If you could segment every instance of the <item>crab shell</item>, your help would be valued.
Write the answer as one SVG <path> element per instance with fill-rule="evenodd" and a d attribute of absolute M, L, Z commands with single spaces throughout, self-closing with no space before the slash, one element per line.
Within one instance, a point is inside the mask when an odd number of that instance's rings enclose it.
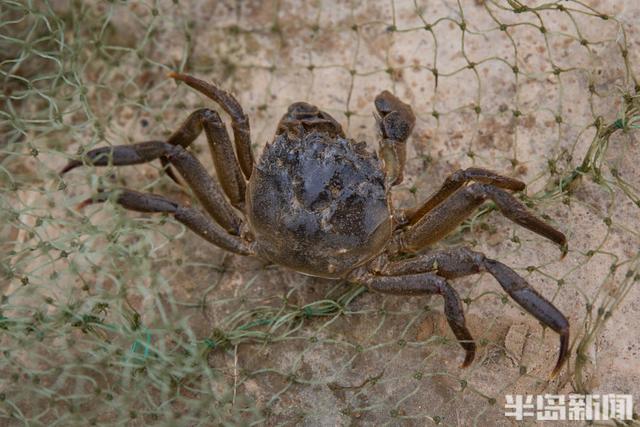
<path fill-rule="evenodd" d="M 255 252 L 270 261 L 309 275 L 330 278 L 339 278 L 378 255 L 390 239 L 393 229 L 393 224 L 384 175 L 378 157 L 366 150 L 366 144 L 346 139 L 338 133 L 319 131 L 316 125 L 311 130 L 285 131 L 277 135 L 273 143 L 267 146 L 253 172 L 247 190 L 247 213 L 249 226 L 255 238 Z"/>

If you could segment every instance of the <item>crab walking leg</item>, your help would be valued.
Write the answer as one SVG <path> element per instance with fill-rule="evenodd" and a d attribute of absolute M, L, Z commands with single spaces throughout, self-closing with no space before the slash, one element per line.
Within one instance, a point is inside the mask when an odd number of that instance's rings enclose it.
<path fill-rule="evenodd" d="M 376 97 L 374 102 L 378 115 L 378 124 L 382 137 L 380 144 L 380 156 L 383 160 L 385 169 L 387 182 L 391 185 L 397 185 L 402 182 L 406 160 L 406 141 L 409 137 L 415 125 L 415 116 L 410 106 L 399 99 L 387 91 L 384 91 Z"/>
<path fill-rule="evenodd" d="M 443 278 L 431 273 L 412 274 L 414 275 L 392 276 L 369 276 L 362 279 L 368 288 L 377 292 L 398 295 L 417 295 L 434 294 L 441 295 L 444 299 L 444 311 L 449 325 L 461 346 L 466 352 L 465 358 L 461 367 L 466 367 L 471 364 L 475 356 L 476 346 L 470 333 L 466 326 L 463 307 L 458 294 L 452 286 Z"/>
<path fill-rule="evenodd" d="M 433 252 L 407 260 L 399 261 L 389 264 L 383 269 L 383 274 L 395 276 L 410 275 L 419 273 L 430 272 L 449 279 L 485 272 L 489 272 L 500 284 L 505 291 L 524 309 L 546 326 L 550 328 L 560 335 L 560 350 L 556 365 L 551 373 L 551 377 L 555 377 L 562 367 L 569 355 L 568 349 L 569 343 L 569 323 L 565 316 L 550 302 L 529 285 L 526 281 L 509 267 L 497 261 L 488 259 L 481 253 L 472 251 L 466 248 L 458 248 L 452 250 Z"/>
<path fill-rule="evenodd" d="M 481 168 L 468 168 L 458 170 L 448 176 L 439 190 L 428 198 L 420 207 L 406 210 L 403 216 L 408 220 L 410 224 L 414 224 L 428 212 L 441 203 L 448 197 L 465 184 L 471 181 L 493 185 L 497 187 L 519 192 L 525 188 L 525 184 L 518 180 L 500 175 L 492 171 Z"/>
<path fill-rule="evenodd" d="M 173 214 L 175 218 L 207 241 L 225 250 L 242 255 L 251 255 L 252 252 L 246 243 L 237 236 L 230 234 L 219 225 L 214 222 L 200 211 L 191 207 L 183 206 L 164 197 L 150 193 L 142 193 L 126 189 L 110 192 L 102 192 L 82 203 L 83 206 L 94 203 L 103 202 L 114 196 L 117 203 L 127 209 L 140 212 L 163 213 Z"/>
<path fill-rule="evenodd" d="M 115 166 L 139 164 L 148 162 L 164 156 L 181 174 L 207 212 L 221 225 L 228 231 L 234 234 L 238 234 L 241 221 L 225 198 L 214 179 L 209 175 L 200 161 L 180 145 L 173 145 L 160 141 L 149 141 L 136 144 L 98 148 L 87 152 L 85 156 L 89 164 L 96 166 L 105 166 L 111 163 Z M 83 164 L 80 160 L 73 160 L 60 172 L 63 174 Z"/>
<path fill-rule="evenodd" d="M 564 252 L 566 245 L 566 238 L 564 234 L 542 221 L 529 212 L 520 202 L 507 192 L 492 185 L 476 183 L 460 189 L 435 207 L 402 233 L 396 240 L 397 250 L 404 252 L 414 252 L 443 238 L 453 230 L 478 207 L 488 199 L 491 199 L 505 216 L 514 222 L 560 245 Z"/>
<path fill-rule="evenodd" d="M 119 166 L 128 165 L 133 165 L 147 162 L 163 155 L 165 149 L 164 142 L 152 140 L 136 144 L 111 147 L 100 147 L 89 151 L 85 156 L 93 166 L 107 166 L 111 162 L 115 165 Z M 70 160 L 67 164 L 59 173 L 63 175 L 72 170 L 83 165 L 83 160 Z"/>
<path fill-rule="evenodd" d="M 251 139 L 249 119 L 234 96 L 212 84 L 188 75 L 172 72 L 167 75 L 176 80 L 183 81 L 188 85 L 211 99 L 221 106 L 231 118 L 237 155 L 242 171 L 248 180 L 252 172 L 254 161 L 251 149 Z"/>
<path fill-rule="evenodd" d="M 246 186 L 244 178 L 235 155 L 234 150 L 225 126 L 217 112 L 203 107 L 191 113 L 178 130 L 169 137 L 167 143 L 174 145 L 179 145 L 186 148 L 196 139 L 203 130 L 207 138 L 212 158 L 220 185 L 235 208 L 241 209 L 244 201 Z M 161 159 L 163 166 L 167 166 L 167 172 L 175 182 L 176 179 L 170 168 L 168 160 L 164 155 Z"/>

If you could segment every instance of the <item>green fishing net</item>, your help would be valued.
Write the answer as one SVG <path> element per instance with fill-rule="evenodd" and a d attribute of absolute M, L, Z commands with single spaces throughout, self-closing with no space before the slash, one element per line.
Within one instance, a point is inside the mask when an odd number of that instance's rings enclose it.
<path fill-rule="evenodd" d="M 0 0 L 0 423 L 4 425 L 478 425 L 513 425 L 514 419 L 505 416 L 505 394 L 614 393 L 640 395 L 639 328 L 640 161 L 639 6 L 631 1 L 430 0 L 426 1 L 75 1 Z M 157 193 L 188 204 L 192 193 L 174 183 L 158 164 L 113 168 L 80 167 L 61 178 L 59 169 L 92 148 L 166 138 L 195 109 L 213 103 L 165 75 L 171 71 L 183 71 L 217 83 L 236 94 L 250 118 L 255 156 L 273 138 L 277 122 L 290 103 L 305 100 L 334 115 L 350 137 L 377 149 L 373 98 L 386 88 L 413 105 L 418 120 L 409 147 L 405 182 L 394 190 L 394 205 L 407 208 L 425 199 L 453 170 L 473 166 L 489 168 L 525 181 L 528 190 L 517 196 L 535 212 L 567 235 L 570 247 L 564 259 L 558 247 L 506 219 L 488 202 L 437 247 L 465 245 L 510 265 L 564 312 L 571 323 L 571 360 L 555 381 L 548 378 L 557 356 L 558 338 L 508 298 L 488 274 L 455 280 L 478 351 L 474 365 L 460 370 L 463 353 L 445 322 L 441 298 L 380 296 L 356 284 L 312 278 L 213 248 L 168 216 L 136 214 L 109 202 L 78 209 L 77 205 L 102 188 L 126 188 Z M 191 149 L 211 168 L 205 141 L 200 138 Z"/>

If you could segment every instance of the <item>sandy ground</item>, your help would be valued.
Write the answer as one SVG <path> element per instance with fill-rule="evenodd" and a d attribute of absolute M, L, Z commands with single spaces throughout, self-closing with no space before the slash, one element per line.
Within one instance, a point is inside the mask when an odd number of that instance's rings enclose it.
<path fill-rule="evenodd" d="M 571 184 L 571 192 L 558 192 L 558 180 L 571 174 L 584 160 L 595 137 L 594 121 L 598 116 L 609 125 L 620 116 L 624 92 L 633 87 L 632 73 L 640 73 L 640 5 L 628 0 L 586 2 L 611 20 L 580 12 L 565 13 L 556 9 L 514 13 L 505 2 L 463 1 L 463 10 L 454 0 L 420 2 L 386 1 L 358 5 L 347 2 L 201 2 L 160 5 L 157 19 L 151 8 L 138 4 L 98 8 L 113 14 L 105 37 L 108 44 L 140 48 L 146 60 L 127 55 L 117 64 L 88 63 L 84 78 L 91 83 L 90 102 L 106 125 L 106 141 L 115 144 L 165 137 L 193 109 L 211 103 L 184 86 L 166 80 L 166 71 L 181 68 L 202 78 L 213 79 L 236 94 L 250 117 L 256 156 L 273 135 L 277 121 L 292 101 L 305 100 L 333 114 L 352 138 L 378 148 L 372 100 L 379 91 L 389 89 L 414 107 L 418 120 L 408 147 L 407 180 L 393 192 L 396 206 L 410 206 L 426 198 L 453 170 L 473 166 L 489 168 L 528 182 L 526 193 L 535 211 L 569 236 L 569 252 L 563 259 L 557 247 L 494 212 L 476 217 L 441 246 L 467 245 L 513 267 L 565 313 L 571 324 L 572 359 L 556 380 L 546 380 L 557 355 L 557 336 L 502 296 L 501 288 L 487 275 L 456 280 L 456 288 L 470 303 L 466 308 L 468 326 L 480 344 L 475 364 L 460 370 L 463 354 L 446 325 L 440 299 L 394 297 L 363 293 L 336 315 L 305 319 L 293 329 L 277 331 L 274 341 L 264 344 L 243 343 L 211 354 L 210 363 L 225 372 L 221 381 L 262 409 L 268 425 L 517 425 L 503 415 L 505 394 L 584 393 L 622 393 L 640 397 L 639 291 L 633 280 L 638 264 L 640 210 L 636 204 L 640 183 L 638 131 L 616 132 L 598 160 L 603 176 L 598 180 L 592 170 Z M 204 338 L 242 308 L 301 306 L 339 295 L 349 285 L 309 277 L 223 253 L 188 233 L 154 251 L 150 266 L 170 284 L 175 299 L 204 304 L 205 310 L 180 312 L 196 334 Z M 187 197 L 166 177 L 157 180 L 157 167 L 119 172 L 119 182 L 132 188 L 160 192 L 185 201 Z M 67 202 L 88 190 L 81 172 L 68 178 Z M 49 154 L 54 167 L 64 164 L 63 153 L 74 153 L 82 135 Z M 154 319 L 154 301 L 137 300 L 136 304 L 147 319 Z M 170 234 L 178 228 L 155 221 L 146 224 Z M 115 210 L 91 217 L 97 226 Z M 195 150 L 208 159 L 203 137 Z M 142 93 L 146 96 L 143 108 L 131 101 Z M 570 9 L 587 10 L 575 3 L 559 2 Z M 154 29 L 149 37 L 144 24 L 151 22 Z M 627 65 L 618 45 L 626 46 Z"/>

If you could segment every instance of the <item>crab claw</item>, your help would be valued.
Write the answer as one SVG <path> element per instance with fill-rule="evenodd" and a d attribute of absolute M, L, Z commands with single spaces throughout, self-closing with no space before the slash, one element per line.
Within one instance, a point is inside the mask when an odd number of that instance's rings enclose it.
<path fill-rule="evenodd" d="M 398 185 L 403 181 L 404 169 L 406 158 L 406 142 L 413 130 L 416 118 L 410 105 L 403 102 L 388 91 L 384 91 L 376 97 L 374 102 L 377 114 L 376 115 L 378 127 L 382 138 L 380 142 L 380 156 L 383 160 L 388 185 Z"/>
<path fill-rule="evenodd" d="M 381 133 L 385 139 L 391 139 L 397 141 L 406 141 L 410 135 L 414 127 L 416 118 L 410 105 L 399 100 L 396 96 L 385 90 L 376 97 L 374 102 L 379 118 L 379 125 Z"/>

